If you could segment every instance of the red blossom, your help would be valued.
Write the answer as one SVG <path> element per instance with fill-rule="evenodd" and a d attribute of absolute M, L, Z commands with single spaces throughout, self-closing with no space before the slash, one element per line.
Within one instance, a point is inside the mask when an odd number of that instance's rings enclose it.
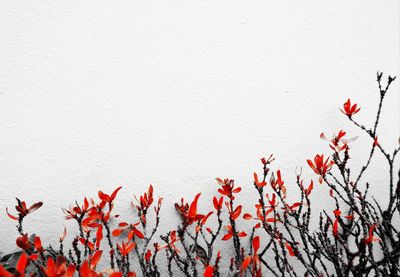
<path fill-rule="evenodd" d="M 202 193 L 198 193 L 195 197 L 195 198 L 191 204 L 185 203 L 183 197 L 181 200 L 181 204 L 175 203 L 175 207 L 177 211 L 181 214 L 182 218 L 185 222 L 185 223 L 189 225 L 195 222 L 202 220 L 204 217 L 204 215 L 200 214 L 197 213 L 197 206 L 198 200 L 201 194 Z"/>
<path fill-rule="evenodd" d="M 222 209 L 223 197 L 221 197 L 218 199 L 215 197 L 213 197 L 213 202 L 214 208 L 218 211 L 220 211 Z"/>
<path fill-rule="evenodd" d="M 50 256 L 47 260 L 46 266 L 41 267 L 42 272 L 44 273 L 46 277 L 72 277 L 74 274 L 76 265 L 71 264 L 67 266 L 65 258 L 61 256 L 58 256 L 55 262 Z"/>
<path fill-rule="evenodd" d="M 118 192 L 122 187 L 121 186 L 116 189 L 115 189 L 111 195 L 106 194 L 101 191 L 98 192 L 98 195 L 101 200 L 106 202 L 110 204 L 114 201 L 116 197 Z"/>
<path fill-rule="evenodd" d="M 343 138 L 346 134 L 347 133 L 342 130 L 341 129 L 337 135 L 332 135 L 334 136 L 330 139 L 327 138 L 324 133 L 321 133 L 320 136 L 321 139 L 325 140 L 330 142 L 329 147 L 336 152 L 340 152 L 344 150 L 349 148 L 348 146 L 348 142 L 357 139 L 357 137 L 356 137 L 349 139 L 343 139 Z"/>
<path fill-rule="evenodd" d="M 136 243 L 132 242 L 123 242 L 120 244 L 117 243 L 117 246 L 119 251 L 122 256 L 126 256 L 133 250 L 136 245 Z"/>
<path fill-rule="evenodd" d="M 22 249 L 24 250 L 28 250 L 30 249 L 32 245 L 29 239 L 28 234 L 24 234 L 16 239 L 16 245 Z"/>
<path fill-rule="evenodd" d="M 265 166 L 269 164 L 275 160 L 275 157 L 274 159 L 273 154 L 271 154 L 268 158 L 267 160 L 265 157 L 264 157 L 260 159 L 262 164 Z"/>
<path fill-rule="evenodd" d="M 265 181 L 261 181 L 261 183 L 259 180 L 256 172 L 253 173 L 254 179 L 254 183 L 257 187 L 261 187 L 266 186 L 267 183 Z"/>
<path fill-rule="evenodd" d="M 11 214 L 8 212 L 8 208 L 6 208 L 6 212 L 9 218 L 13 219 L 14 220 L 22 220 L 24 217 L 40 208 L 43 204 L 43 202 L 39 202 L 35 203 L 28 208 L 25 201 L 22 201 L 17 198 L 17 204 L 15 207 L 16 211 L 18 212 L 18 216 L 15 216 Z"/>
<path fill-rule="evenodd" d="M 308 164 L 315 173 L 320 176 L 319 181 L 319 183 L 322 183 L 323 179 L 323 178 L 330 170 L 331 169 L 334 162 L 329 159 L 329 156 L 324 162 L 324 156 L 323 154 L 319 155 L 317 154 L 314 158 L 314 162 L 309 159 L 307 161 Z"/>
<path fill-rule="evenodd" d="M 146 192 L 137 199 L 135 195 L 135 197 L 137 204 L 131 204 L 138 210 L 140 219 L 142 223 L 146 224 L 146 217 L 148 209 L 150 208 L 154 201 L 153 194 L 153 187 L 150 183 L 150 185 L 147 192 Z"/>
<path fill-rule="evenodd" d="M 0 276 L 5 277 L 24 277 L 25 275 L 26 268 L 28 264 L 29 260 L 29 258 L 24 251 L 20 256 L 18 261 L 15 267 L 15 273 L 12 273 L 7 270 L 0 264 Z M 65 277 L 69 277 L 71 276 L 67 276 Z"/>
<path fill-rule="evenodd" d="M 223 180 L 219 178 L 216 178 L 216 180 L 221 187 L 218 190 L 219 193 L 225 196 L 227 196 L 231 199 L 234 200 L 235 197 L 234 196 L 235 193 L 239 193 L 241 191 L 241 187 L 234 188 L 234 180 L 226 179 Z"/>
<path fill-rule="evenodd" d="M 343 109 L 340 109 L 342 112 L 343 113 L 349 117 L 350 117 L 355 114 L 359 112 L 360 110 L 360 108 L 357 108 L 357 104 L 351 104 L 350 99 L 348 99 L 343 105 Z"/>
<path fill-rule="evenodd" d="M 84 201 L 84 202 L 81 207 L 77 202 L 75 203 L 76 205 L 67 209 L 63 209 L 64 214 L 66 215 L 66 219 L 68 220 L 70 219 L 74 219 L 78 220 L 82 218 L 86 214 L 89 209 L 89 202 L 85 196 Z"/>
<path fill-rule="evenodd" d="M 303 187 L 303 180 L 301 180 L 300 185 L 301 188 L 306 196 L 309 196 L 311 193 L 314 187 L 313 179 L 312 181 L 311 179 L 309 186 L 306 188 Z"/>

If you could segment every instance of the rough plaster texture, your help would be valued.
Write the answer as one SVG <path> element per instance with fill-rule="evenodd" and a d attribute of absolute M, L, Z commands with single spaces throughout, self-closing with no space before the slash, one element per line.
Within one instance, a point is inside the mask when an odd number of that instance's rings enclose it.
<path fill-rule="evenodd" d="M 82 195 L 95 196 L 98 189 L 109 192 L 119 185 L 123 185 L 117 208 L 126 218 L 129 214 L 128 200 L 136 193 L 142 193 L 151 182 L 157 195 L 165 196 L 164 217 L 173 214 L 172 204 L 182 196 L 192 198 L 197 191 L 203 191 L 200 203 L 208 203 L 216 189 L 215 177 L 231 177 L 246 190 L 238 199 L 245 201 L 252 199 L 250 193 L 252 171 L 259 168 L 259 158 L 274 152 L 289 188 L 296 166 L 305 166 L 305 160 L 319 153 L 329 153 L 326 143 L 318 138 L 321 131 L 330 133 L 345 129 L 355 136 L 361 133 L 352 127 L 338 109 L 349 96 L 363 107 L 357 118 L 371 124 L 378 97 L 374 74 L 378 70 L 395 75 L 399 75 L 399 1 L 256 1 L 163 1 L 0 1 L 0 8 L 0 238 L 0 251 L 14 250 L 14 223 L 5 217 L 4 208 L 13 205 L 15 195 L 30 202 L 43 200 L 46 204 L 26 221 L 26 231 L 31 232 L 35 224 L 45 243 L 55 242 L 65 223 L 60 208 L 82 199 Z M 381 142 L 391 148 L 395 147 L 399 133 L 399 81 L 390 92 L 383 116 L 385 122 L 379 132 Z M 372 189 L 383 201 L 385 168 L 378 158 L 369 173 Z M 356 167 L 367 158 L 362 149 L 372 143 L 363 137 L 353 144 L 353 162 Z M 314 204 L 317 209 L 325 205 L 326 191 L 320 186 L 315 189 Z M 162 222 L 164 231 L 174 227 L 174 221 L 169 219 Z M 305 176 L 313 176 L 308 168 L 304 167 Z"/>

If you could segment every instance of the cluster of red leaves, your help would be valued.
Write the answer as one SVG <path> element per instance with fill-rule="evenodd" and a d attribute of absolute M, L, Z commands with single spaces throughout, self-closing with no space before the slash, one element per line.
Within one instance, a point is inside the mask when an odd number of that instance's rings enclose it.
<path fill-rule="evenodd" d="M 132 206 L 136 209 L 138 220 L 131 222 L 116 222 L 118 215 L 113 214 L 114 202 L 122 187 L 118 187 L 110 194 L 98 191 L 98 201 L 84 197 L 82 205 L 76 202 L 74 206 L 64 210 L 66 220 L 75 220 L 79 227 L 80 233 L 74 238 L 73 251 L 66 255 L 62 250 L 64 238 L 67 234 L 66 229 L 60 238 L 60 250 L 55 253 L 44 247 L 39 236 L 31 238 L 22 230 L 22 222 L 25 217 L 42 206 L 42 202 L 37 202 L 29 207 L 17 198 L 16 216 L 6 210 L 8 217 L 19 222 L 20 235 L 16 240 L 16 245 L 24 251 L 15 267 L 15 273 L 10 272 L 0 265 L 0 276 L 34 276 L 26 271 L 30 264 L 39 270 L 42 275 L 50 277 L 62 276 L 71 277 L 78 271 L 80 277 L 109 276 L 137 276 L 130 268 L 129 255 L 135 252 L 141 262 L 141 271 L 156 270 L 155 257 L 159 251 L 165 251 L 169 260 L 185 266 L 182 255 L 186 253 L 191 264 L 196 263 L 191 260 L 190 252 L 187 248 L 185 234 L 189 235 L 194 242 L 190 247 L 196 254 L 196 259 L 202 261 L 203 273 L 205 277 L 218 276 L 218 264 L 221 258 L 220 251 L 214 258 L 212 251 L 214 241 L 220 234 L 221 226 L 225 226 L 225 233 L 220 236 L 222 241 L 232 241 L 236 254 L 231 259 L 231 268 L 235 268 L 241 277 L 248 270 L 252 276 L 262 276 L 263 261 L 261 257 L 261 238 L 257 230 L 266 229 L 275 241 L 269 242 L 281 244 L 290 257 L 296 257 L 299 252 L 299 243 L 286 240 L 276 226 L 283 223 L 288 214 L 294 214 L 305 205 L 304 200 L 288 203 L 286 199 L 287 189 L 280 170 L 273 171 L 270 178 L 267 182 L 266 177 L 270 169 L 268 167 L 274 160 L 272 155 L 267 159 L 262 157 L 263 175 L 253 172 L 253 183 L 260 196 L 255 206 L 254 214 L 244 211 L 243 205 L 237 204 L 235 198 L 243 189 L 235 185 L 234 180 L 217 178 L 219 196 L 212 197 L 212 205 L 215 210 L 199 212 L 199 201 L 201 194 L 197 194 L 191 202 L 187 202 L 183 199 L 174 205 L 181 218 L 181 226 L 168 232 L 167 236 L 161 237 L 166 243 L 153 242 L 154 250 L 147 248 L 157 230 L 162 198 L 159 198 L 154 207 L 157 222 L 150 236 L 146 231 L 148 211 L 154 204 L 153 186 L 151 184 L 147 191 L 132 202 Z M 308 165 L 319 178 L 321 185 L 335 163 L 329 156 L 325 158 L 323 154 L 317 154 L 314 158 L 307 160 Z M 342 130 L 330 140 L 322 133 L 321 138 L 328 141 L 330 147 L 336 154 L 344 150 L 347 154 L 349 141 L 344 139 L 346 132 Z M 340 239 L 340 220 L 354 220 L 354 214 L 343 216 L 340 209 L 335 209 L 334 218 L 331 222 L 333 238 Z M 111 268 L 105 272 L 96 270 L 104 251 L 102 241 L 107 241 L 111 262 Z M 374 233 L 379 224 L 375 223 L 368 227 L 368 236 L 363 238 L 362 242 L 367 245 L 380 240 Z M 349 100 L 343 106 L 342 112 L 350 118 L 361 109 Z M 300 179 L 299 184 L 303 197 L 308 200 L 314 188 L 313 179 L 306 187 Z M 250 237 L 247 231 L 238 229 L 238 222 L 241 218 L 253 223 Z M 212 216 L 216 217 L 218 228 L 214 230 L 206 224 Z M 251 237 L 248 252 L 244 247 L 241 239 Z M 208 252 L 198 244 L 198 237 L 203 237 L 207 246 Z M 123 240 L 117 243 L 112 241 L 112 237 L 118 237 Z M 226 213 L 227 224 L 222 218 L 222 212 Z M 138 242 L 143 242 L 145 247 L 140 250 Z M 265 188 L 271 188 L 271 193 L 264 193 Z M 118 226 L 111 231 L 110 227 L 114 225 Z M 193 234 L 189 227 L 194 225 Z M 76 242 L 82 243 L 79 247 Z M 71 253 L 75 253 L 75 259 Z M 116 260 L 117 266 L 113 265 Z"/>

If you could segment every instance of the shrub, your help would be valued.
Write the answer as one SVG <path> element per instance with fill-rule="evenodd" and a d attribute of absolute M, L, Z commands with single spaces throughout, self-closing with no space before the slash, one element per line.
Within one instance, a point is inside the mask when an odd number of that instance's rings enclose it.
<path fill-rule="evenodd" d="M 42 201 L 29 205 L 17 198 L 16 211 L 12 212 L 7 209 L 8 216 L 17 222 L 18 237 L 15 244 L 22 250 L 2 257 L 0 268 L 0 276 L 74 276 L 136 276 L 135 270 L 143 276 L 161 276 L 163 272 L 172 276 L 179 271 L 186 276 L 222 276 L 220 262 L 222 258 L 230 260 L 229 276 L 336 276 L 399 276 L 400 243 L 399 232 L 400 204 L 400 170 L 394 166 L 400 147 L 390 151 L 384 148 L 378 139 L 378 129 L 384 99 L 395 77 L 388 77 L 385 85 L 382 80 L 382 73 L 378 72 L 379 103 L 373 126 L 368 127 L 356 121 L 355 116 L 361 109 L 349 99 L 344 104 L 341 110 L 351 123 L 358 127 L 371 141 L 367 159 L 359 170 L 349 167 L 352 141 L 342 129 L 330 139 L 322 133 L 321 138 L 327 141 L 332 153 L 329 157 L 319 153 L 306 162 L 318 179 L 318 183 L 329 188 L 328 200 L 336 207 L 332 210 L 311 211 L 311 195 L 317 189 L 313 180 L 305 181 L 299 171 L 295 181 L 298 186 L 290 188 L 290 192 L 298 190 L 298 201 L 290 201 L 287 196 L 289 192 L 280 170 L 272 170 L 271 165 L 275 159 L 272 155 L 261 159 L 261 170 L 253 175 L 255 209 L 245 212 L 242 204 L 237 202 L 236 197 L 242 190 L 232 179 L 215 179 L 218 186 L 217 193 L 212 200 L 212 211 L 199 210 L 200 192 L 189 202 L 182 198 L 175 206 L 180 223 L 175 230 L 160 230 L 162 198 L 154 199 L 153 186 L 131 203 L 138 220 L 131 222 L 120 222 L 113 210 L 120 186 L 110 194 L 98 191 L 98 199 L 86 199 L 64 210 L 66 219 L 75 221 L 79 229 L 78 234 L 69 234 L 73 239 L 67 250 L 64 241 L 68 231 L 66 229 L 59 239 L 59 245 L 44 247 L 39 236 L 25 234 L 23 226 L 24 219 L 42 206 Z M 369 191 L 369 183 L 361 181 L 376 154 L 383 155 L 388 168 L 387 202 L 379 202 Z M 222 241 L 233 246 L 233 254 L 218 252 L 218 243 Z M 99 260 L 106 255 L 110 265 L 98 270 Z M 165 259 L 167 268 L 162 270 L 159 265 L 160 259 Z M 316 227 L 311 224 L 314 214 L 318 215 Z M 243 222 L 248 222 L 245 230 Z"/>

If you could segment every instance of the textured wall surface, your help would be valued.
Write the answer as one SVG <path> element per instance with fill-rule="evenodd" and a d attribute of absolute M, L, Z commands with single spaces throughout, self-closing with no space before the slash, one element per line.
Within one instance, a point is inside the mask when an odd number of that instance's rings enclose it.
<path fill-rule="evenodd" d="M 129 199 L 145 190 L 151 182 L 155 187 L 155 194 L 165 196 L 163 215 L 174 214 L 172 204 L 182 196 L 192 199 L 196 191 L 202 191 L 201 205 L 208 205 L 217 188 L 214 177 L 233 177 L 245 190 L 238 200 L 249 201 L 247 209 L 253 208 L 251 192 L 252 171 L 260 169 L 259 158 L 272 152 L 278 157 L 274 168 L 281 168 L 289 188 L 292 183 L 296 166 L 306 166 L 305 160 L 319 153 L 330 153 L 326 143 L 319 139 L 320 132 L 332 133 L 344 128 L 352 136 L 361 135 L 338 110 L 348 96 L 363 107 L 356 118 L 370 125 L 377 107 L 378 93 L 375 79 L 376 70 L 399 76 L 399 1 L 246 1 L 161 1 L 154 1 L 21 1 L 0 1 L 0 251 L 14 250 L 15 224 L 5 216 L 4 208 L 13 205 L 15 195 L 30 202 L 43 200 L 45 205 L 26 220 L 26 231 L 31 232 L 36 224 L 44 242 L 53 243 L 62 231 L 65 223 L 61 210 L 86 195 L 94 197 L 99 189 L 109 193 L 118 185 L 124 186 L 119 197 L 117 209 L 126 218 L 129 214 Z M 396 146 L 399 133 L 399 83 L 398 79 L 389 94 L 383 114 L 384 123 L 378 132 L 381 143 L 391 149 Z M 373 192 L 384 201 L 386 167 L 377 159 L 368 173 Z M 372 143 L 362 136 L 352 146 L 354 167 L 358 168 L 367 157 L 363 149 Z M 326 193 L 321 185 L 315 189 L 314 202 L 317 208 L 325 205 Z M 173 228 L 174 220 L 164 220 L 163 230 Z M 304 167 L 305 176 L 314 177 L 308 167 Z"/>

